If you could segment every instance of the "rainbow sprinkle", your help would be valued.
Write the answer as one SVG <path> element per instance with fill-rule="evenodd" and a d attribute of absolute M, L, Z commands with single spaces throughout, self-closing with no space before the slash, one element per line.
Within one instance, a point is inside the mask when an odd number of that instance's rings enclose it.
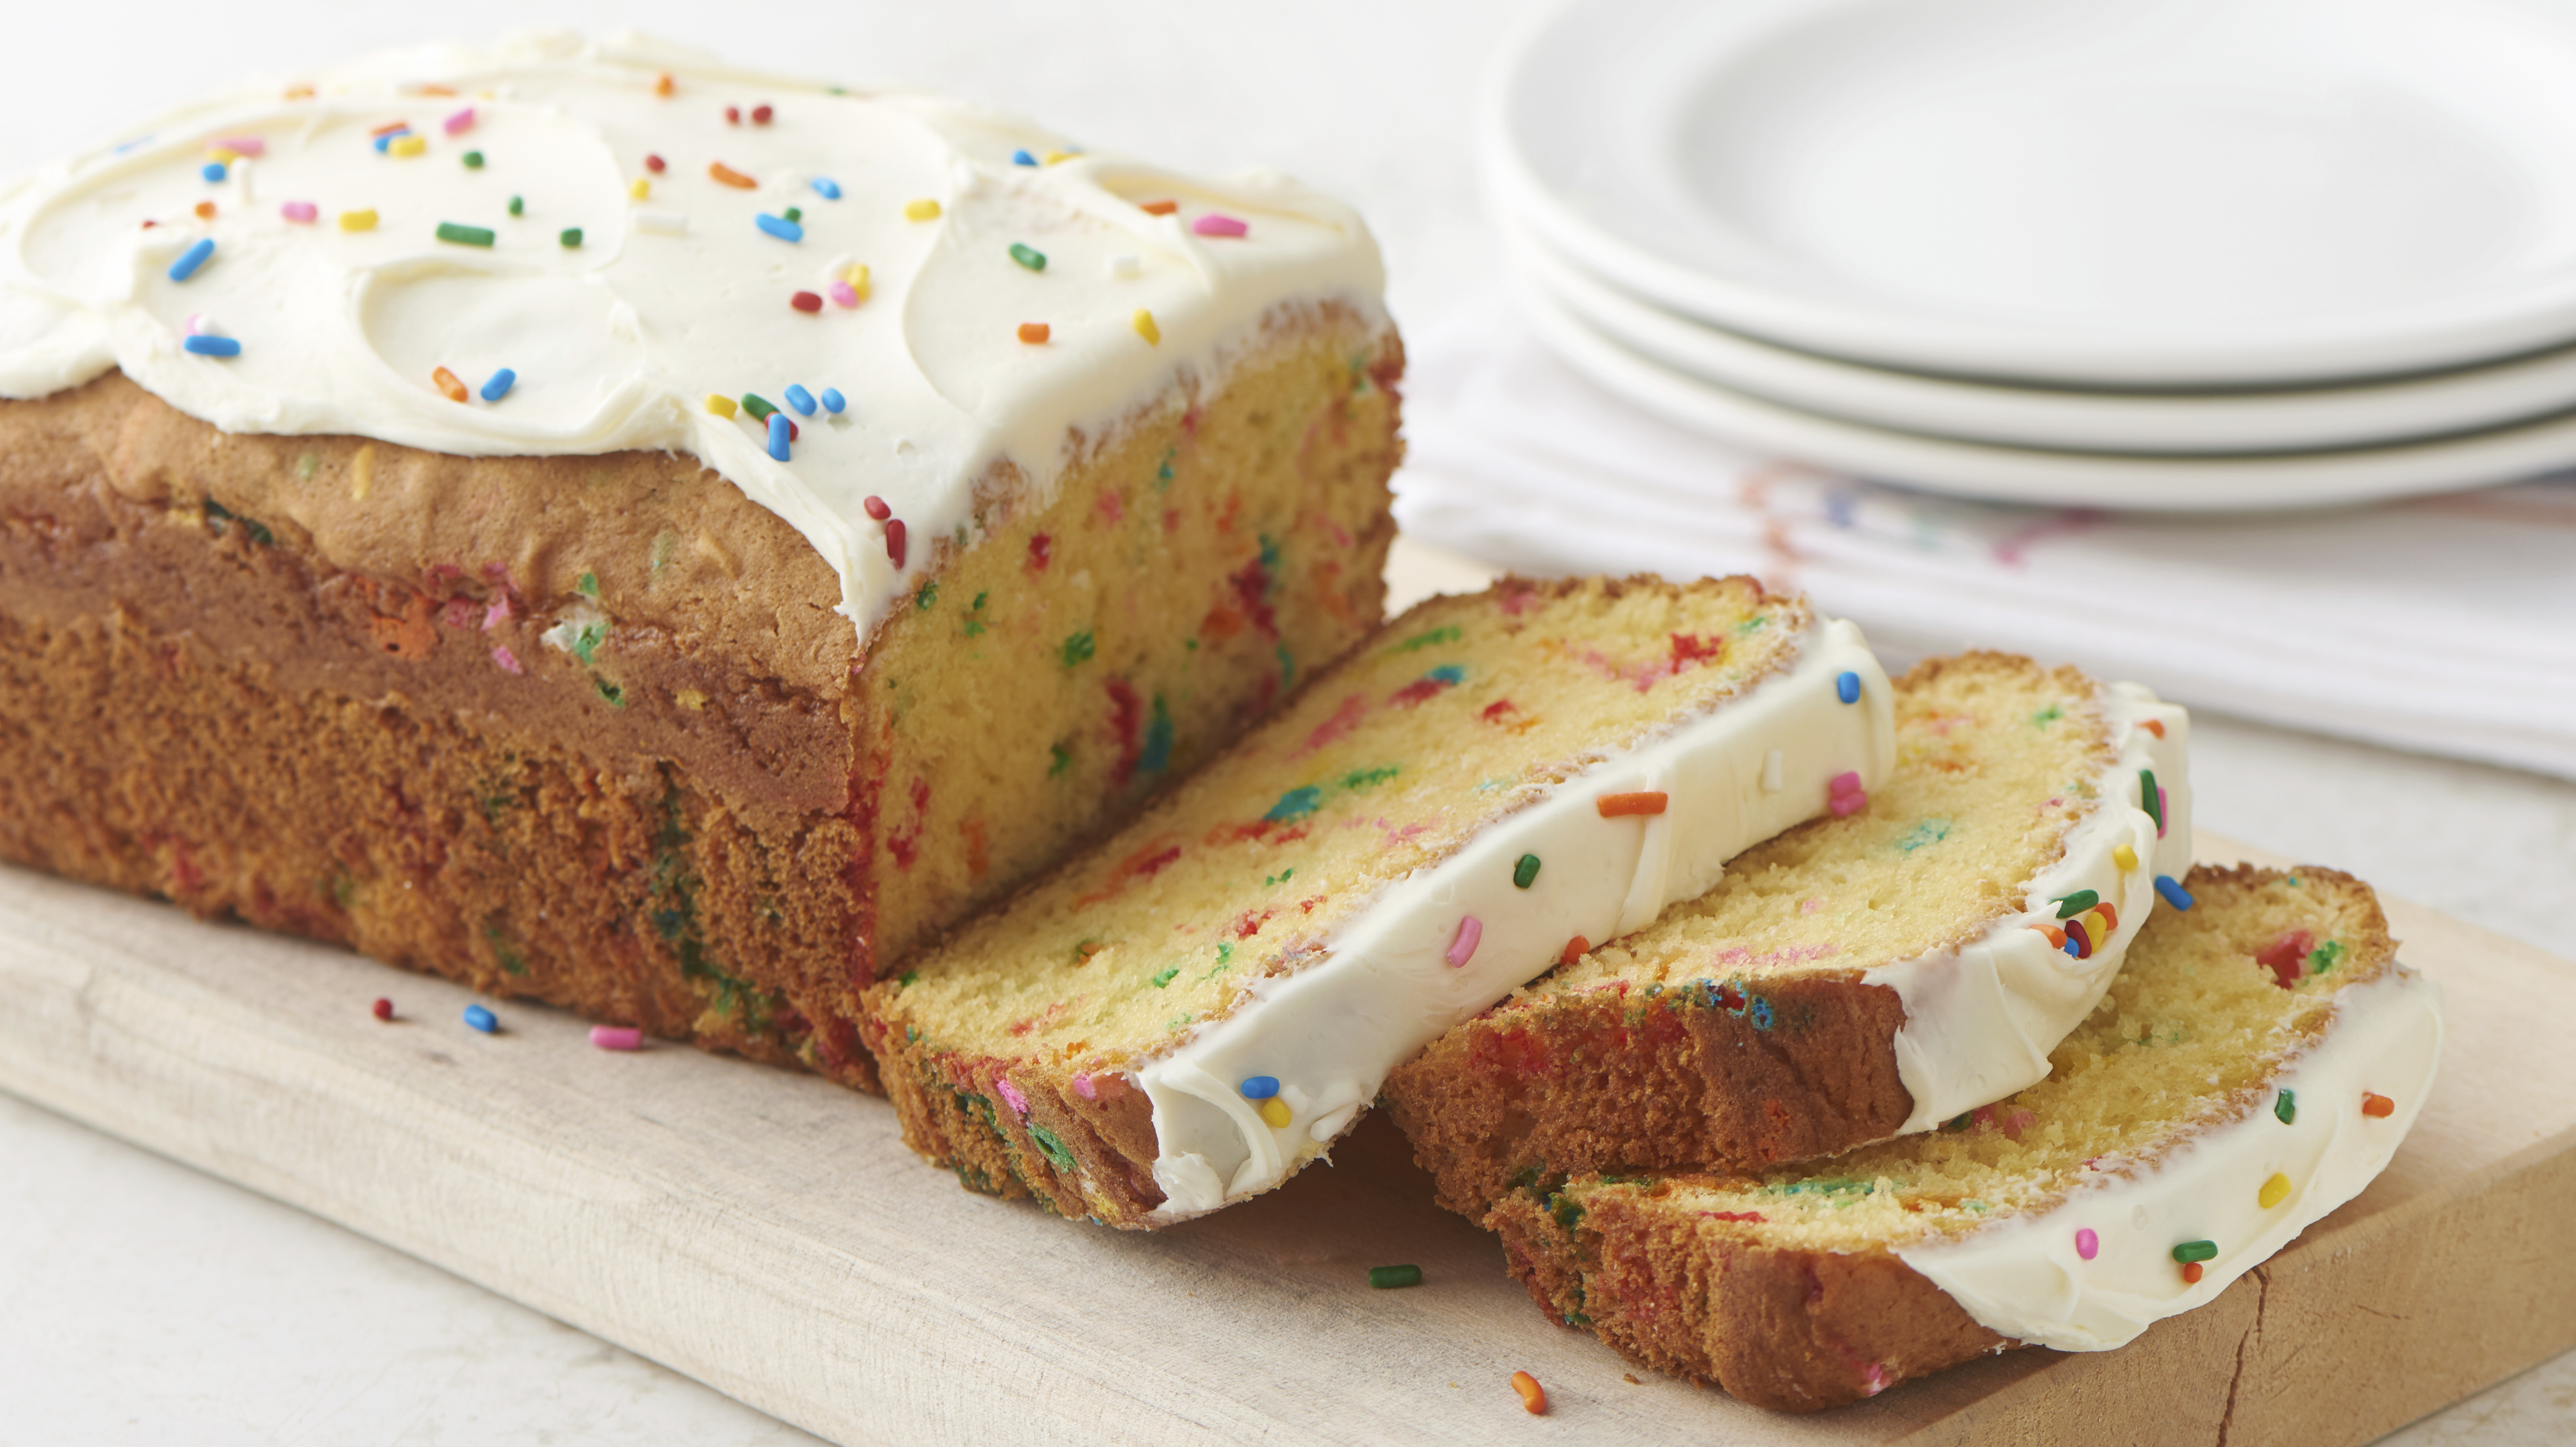
<path fill-rule="evenodd" d="M 2099 904 L 2098 892 L 2090 890 L 2082 890 L 2056 900 L 2058 920 L 2072 919 Z"/>
<path fill-rule="evenodd" d="M 1275 1098 L 1261 1102 L 1257 1112 L 1266 1124 L 1275 1129 L 1285 1129 L 1292 1123 L 1293 1113 L 1285 1101 Z"/>
<path fill-rule="evenodd" d="M 1857 771 L 1847 771 L 1828 779 L 1828 803 L 1831 813 L 1837 817 L 1845 817 L 1867 807 L 1868 797 Z"/>
<path fill-rule="evenodd" d="M 442 222 L 437 225 L 435 233 L 437 239 L 448 243 L 489 248 L 495 244 L 495 232 L 488 228 L 468 226 L 449 222 Z"/>
<path fill-rule="evenodd" d="M 1159 345 L 1161 334 L 1158 326 L 1150 311 L 1146 309 L 1140 308 L 1135 310 L 1131 319 L 1131 324 L 1136 333 L 1150 344 Z"/>
<path fill-rule="evenodd" d="M 942 213 L 941 203 L 931 199 L 918 199 L 905 203 L 904 214 L 908 220 L 919 222 L 937 219 Z"/>
<path fill-rule="evenodd" d="M 2290 1194 L 2293 1185 L 2285 1174 L 2276 1172 L 2264 1182 L 2258 1192 L 2258 1206 L 2267 1210 L 2276 1206 Z"/>
<path fill-rule="evenodd" d="M 497 1018 L 491 1010 L 478 1003 L 467 1006 L 463 1013 L 464 1022 L 477 1031 L 488 1034 L 497 1033 L 499 1026 Z"/>
<path fill-rule="evenodd" d="M 1445 952 L 1444 959 L 1451 968 L 1462 968 L 1471 960 L 1481 941 L 1483 926 L 1477 916 L 1467 915 L 1462 918 L 1451 943 Z"/>
<path fill-rule="evenodd" d="M 2156 891 L 2167 905 L 2179 911 L 2187 911 L 2194 907 L 2194 899 L 2173 876 L 2159 875 L 2155 882 Z"/>
<path fill-rule="evenodd" d="M 808 314 L 820 314 L 824 301 L 821 296 L 813 292 L 800 290 L 791 294 L 790 303 L 792 309 Z"/>
<path fill-rule="evenodd" d="M 1534 854 L 1525 854 L 1516 861 L 1512 876 L 1513 884 L 1524 891 L 1532 886 L 1542 867 L 1540 857 Z"/>
<path fill-rule="evenodd" d="M 837 279 L 830 283 L 826 291 L 833 303 L 845 309 L 854 308 L 860 304 L 861 297 L 856 288 L 847 280 Z"/>
<path fill-rule="evenodd" d="M 2294 1124 L 2296 1113 L 2295 1091 L 2285 1088 L 2280 1091 L 2276 1100 L 2274 1111 L 2275 1117 L 2284 1124 Z"/>
<path fill-rule="evenodd" d="M 784 390 L 783 394 L 788 405 L 800 415 L 809 417 L 816 414 L 816 399 L 802 385 L 790 384 Z"/>
<path fill-rule="evenodd" d="M 1025 167 L 1035 167 L 1039 164 L 1037 158 L 1029 151 L 1025 149 L 1014 149 L 1011 158 L 1013 165 Z"/>
<path fill-rule="evenodd" d="M 558 235 L 559 245 L 566 249 L 578 249 L 583 243 L 583 232 L 580 227 L 564 228 Z"/>
<path fill-rule="evenodd" d="M 380 1021 L 390 1021 L 394 1019 L 395 1013 L 394 1007 L 390 999 L 380 997 L 373 1002 L 371 1013 Z"/>
<path fill-rule="evenodd" d="M 1024 344 L 1039 345 L 1047 343 L 1051 336 L 1051 326 L 1046 323 L 1033 322 L 1020 324 L 1017 329 L 1017 339 Z"/>
<path fill-rule="evenodd" d="M 767 235 L 792 243 L 800 243 L 803 238 L 803 229 L 798 223 L 765 212 L 756 214 L 755 221 L 758 229 Z"/>
<path fill-rule="evenodd" d="M 707 412 L 718 417 L 729 419 L 735 416 L 739 409 L 734 399 L 718 394 L 709 394 L 705 399 L 704 405 Z"/>
<path fill-rule="evenodd" d="M 809 182 L 811 189 L 827 200 L 839 200 L 843 195 L 838 183 L 828 178 L 816 177 Z"/>
<path fill-rule="evenodd" d="M 442 128 L 447 135 L 453 136 L 461 134 L 475 124 L 476 114 L 474 108 L 469 106 L 446 117 L 442 123 Z"/>
<path fill-rule="evenodd" d="M 1836 693 L 1840 702 L 1847 705 L 1855 704 L 1860 697 L 1861 681 L 1857 673 L 1853 671 L 1845 671 L 1836 676 Z"/>
<path fill-rule="evenodd" d="M 174 261 L 168 269 L 168 278 L 174 282 L 184 282 L 190 279 L 213 253 L 215 249 L 215 242 L 210 238 L 201 238 L 193 244 Z"/>
<path fill-rule="evenodd" d="M 1044 254 L 1022 243 L 1014 242 L 1008 246 L 1008 253 L 1015 262 L 1033 272 L 1044 272 L 1048 261 Z"/>
<path fill-rule="evenodd" d="M 2080 1228 L 2075 1234 L 2075 1249 L 2080 1259 L 2088 1261 L 2095 1259 L 2099 1249 L 2099 1242 L 2097 1234 L 2093 1228 Z"/>
<path fill-rule="evenodd" d="M 187 336 L 181 344 L 185 352 L 196 355 L 227 358 L 239 355 L 241 351 L 241 343 L 233 338 L 201 334 Z"/>
<path fill-rule="evenodd" d="M 842 413 L 847 403 L 842 394 L 836 389 L 827 387 L 820 395 L 820 401 L 825 411 L 836 415 Z"/>
<path fill-rule="evenodd" d="M 218 160 L 207 163 L 201 167 L 201 178 L 210 183 L 219 183 L 225 180 L 228 174 L 226 165 Z"/>
<path fill-rule="evenodd" d="M 424 154 L 428 145 L 425 138 L 415 134 L 403 133 L 390 138 L 384 147 L 387 153 L 397 158 L 414 158 Z"/>
<path fill-rule="evenodd" d="M 378 221 L 378 214 L 373 208 L 338 213 L 338 228 L 344 232 L 362 232 L 374 230 Z"/>
<path fill-rule="evenodd" d="M 2172 1257 L 2176 1262 L 2188 1264 L 2209 1261 L 2219 1253 L 2214 1242 L 2206 1239 L 2180 1243 L 2172 1248 Z"/>
<path fill-rule="evenodd" d="M 516 377 L 515 370 L 504 367 L 495 372 L 480 390 L 480 397 L 487 402 L 497 402 L 507 395 L 515 384 Z"/>
<path fill-rule="evenodd" d="M 643 1041 L 643 1031 L 638 1027 L 623 1027 L 596 1025 L 589 1030 L 590 1043 L 595 1047 L 606 1050 L 625 1052 L 639 1050 Z"/>
<path fill-rule="evenodd" d="M 1228 238 L 1240 238 L 1247 235 L 1248 227 L 1244 221 L 1219 213 L 1208 213 L 1195 218 L 1190 225 L 1193 233 L 1203 237 Z"/>
<path fill-rule="evenodd" d="M 1372 1289 L 1396 1289 L 1418 1286 L 1423 1278 L 1421 1268 L 1413 1263 L 1369 1268 L 1366 1275 Z"/>
<path fill-rule="evenodd" d="M 1272 1098 L 1279 1093 L 1280 1081 L 1275 1076 L 1259 1075 L 1245 1078 L 1240 1084 L 1239 1091 L 1246 1099 L 1261 1100 Z"/>
<path fill-rule="evenodd" d="M 280 213 L 285 220 L 300 224 L 311 224 L 318 218 L 318 209 L 314 203 L 307 201 L 289 201 L 281 204 Z"/>
<path fill-rule="evenodd" d="M 784 414 L 773 411 L 767 421 L 767 446 L 769 454 L 773 459 L 783 462 L 790 460 L 790 422 Z"/>

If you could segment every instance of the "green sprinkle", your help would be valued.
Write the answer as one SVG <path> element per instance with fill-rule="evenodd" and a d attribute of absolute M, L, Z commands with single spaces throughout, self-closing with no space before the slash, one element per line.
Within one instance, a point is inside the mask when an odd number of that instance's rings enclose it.
<path fill-rule="evenodd" d="M 495 233 L 487 228 L 466 226 L 454 223 L 442 222 L 436 226 L 435 235 L 438 240 L 455 244 L 488 247 L 494 246 Z"/>
<path fill-rule="evenodd" d="M 2060 705 L 2052 704 L 2031 715 L 2030 723 L 2035 727 L 2042 727 L 2064 718 L 2064 710 Z"/>
<path fill-rule="evenodd" d="M 1053 778 L 1061 775 L 1069 769 L 1071 758 L 1071 751 L 1066 745 L 1059 743 L 1050 745 L 1051 761 L 1047 776 Z"/>
<path fill-rule="evenodd" d="M 917 592 L 915 602 L 918 611 L 926 611 L 935 605 L 938 594 L 938 587 L 935 580 L 925 582 Z"/>
<path fill-rule="evenodd" d="M 1274 887 L 1289 880 L 1294 875 L 1293 867 L 1282 871 L 1279 875 L 1265 877 L 1265 886 Z"/>
<path fill-rule="evenodd" d="M 2157 781 L 2152 770 L 2141 769 L 2140 773 L 2142 806 L 2156 825 L 2160 836 L 2167 826 Z"/>
<path fill-rule="evenodd" d="M 1400 766 L 1388 765 L 1370 769 L 1356 770 L 1344 776 L 1339 782 L 1342 788 L 1353 791 L 1366 790 L 1396 778 L 1400 772 Z"/>
<path fill-rule="evenodd" d="M 788 207 L 783 211 L 783 219 L 792 223 L 801 223 L 802 215 L 800 208 Z"/>
<path fill-rule="evenodd" d="M 1029 1133 L 1058 1171 L 1070 1172 L 1076 1169 L 1076 1159 L 1059 1138 L 1045 1127 L 1031 1121 L 1026 1125 Z"/>
<path fill-rule="evenodd" d="M 1153 985 L 1159 989 L 1167 987 L 1179 972 L 1179 966 L 1171 966 L 1151 976 Z"/>
<path fill-rule="evenodd" d="M 1949 837 L 1954 821 L 1944 817 L 1932 817 L 1918 822 L 1908 834 L 1897 841 L 1895 847 L 1901 852 L 1910 853 L 1928 845 L 1940 842 Z"/>
<path fill-rule="evenodd" d="M 512 195 L 508 200 L 506 209 L 509 215 L 519 217 L 524 215 L 524 201 L 522 196 Z"/>
<path fill-rule="evenodd" d="M 918 970 L 911 970 L 903 973 L 898 980 L 899 986 L 908 987 L 917 982 L 919 975 Z"/>
<path fill-rule="evenodd" d="M 755 394 L 746 393 L 740 397 L 739 404 L 742 410 L 750 414 L 755 420 L 765 423 L 770 415 L 778 410 L 773 404 Z"/>
<path fill-rule="evenodd" d="M 1096 650 L 1095 636 L 1091 631 L 1083 630 L 1068 636 L 1060 648 L 1061 660 L 1065 667 L 1073 667 L 1094 657 Z"/>
<path fill-rule="evenodd" d="M 2310 953 L 2308 963 L 2313 973 L 2322 974 L 2332 969 L 2345 954 L 2345 946 L 2339 941 L 2328 941 Z"/>
<path fill-rule="evenodd" d="M 1406 640 L 1399 644 L 1395 652 L 1410 652 L 1431 646 L 1460 641 L 1464 635 L 1459 627 L 1452 625 L 1438 628 Z"/>
<path fill-rule="evenodd" d="M 483 167 L 485 158 L 479 150 L 470 150 L 462 154 L 461 160 L 466 169 L 479 169 Z"/>
<path fill-rule="evenodd" d="M 1321 804 L 1321 790 L 1319 786 L 1309 785 L 1284 792 L 1264 817 L 1265 822 L 1289 823 L 1313 814 Z"/>
<path fill-rule="evenodd" d="M 580 227 L 564 228 L 559 234 L 559 245 L 566 249 L 577 249 L 583 244 L 583 232 Z"/>
<path fill-rule="evenodd" d="M 1032 272 L 1042 272 L 1048 263 L 1045 255 L 1023 244 L 1014 242 L 1009 246 L 1009 254 L 1014 261 Z"/>
<path fill-rule="evenodd" d="M 2280 1091 L 2274 1107 L 2274 1114 L 2284 1124 L 2294 1123 L 2296 1112 L 2295 1091 L 2285 1088 Z"/>
<path fill-rule="evenodd" d="M 985 607 L 990 595 L 988 590 L 976 594 L 970 606 L 970 610 L 980 610 Z"/>
<path fill-rule="evenodd" d="M 300 456 L 296 465 L 297 476 L 302 480 L 310 480 L 314 475 L 318 465 L 318 460 L 315 454 L 308 452 Z"/>
<path fill-rule="evenodd" d="M 2178 1244 L 2172 1250 L 2172 1257 L 2176 1262 L 2185 1264 L 2212 1260 L 2218 1253 L 2215 1243 L 2209 1240 L 2197 1240 Z"/>
<path fill-rule="evenodd" d="M 595 572 L 585 571 L 576 580 L 576 591 L 590 598 L 597 599 L 600 595 L 600 588 Z"/>
<path fill-rule="evenodd" d="M 1424 1277 L 1419 1265 L 1403 1264 L 1368 1268 L 1367 1276 L 1370 1286 L 1375 1289 L 1394 1289 L 1418 1286 Z"/>
<path fill-rule="evenodd" d="M 1525 854 L 1517 860 L 1512 876 L 1513 882 L 1517 888 L 1525 890 L 1532 886 L 1541 868 L 1541 860 L 1536 854 Z"/>
<path fill-rule="evenodd" d="M 593 674 L 592 679 L 595 689 L 601 698 L 614 707 L 623 709 L 626 705 L 621 687 L 598 674 Z"/>
<path fill-rule="evenodd" d="M 2100 902 L 2096 891 L 2085 890 L 2076 892 L 2057 901 L 2057 919 L 2071 919 L 2096 906 Z"/>

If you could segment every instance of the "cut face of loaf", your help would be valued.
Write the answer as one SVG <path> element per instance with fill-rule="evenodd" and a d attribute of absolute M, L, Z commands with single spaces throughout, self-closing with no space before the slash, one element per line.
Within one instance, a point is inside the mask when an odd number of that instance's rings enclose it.
<path fill-rule="evenodd" d="M 2156 882 L 2188 868 L 2187 716 L 2133 685 L 2106 687 L 2069 668 L 2045 670 L 2025 658 L 1979 653 L 1923 662 L 1895 685 L 1896 768 L 1859 811 L 1814 820 L 1745 852 L 1707 895 L 1673 905 L 1651 928 L 1593 951 L 1442 1037 L 1389 1075 L 1384 1098 L 1449 1207 L 1477 1219 L 1516 1184 L 1592 1171 L 1695 1168 L 1753 1170 L 1931 1127 L 2041 1079 L 2049 1049 L 2089 1011 L 2158 899 Z"/>
<path fill-rule="evenodd" d="M 1696 893 L 1743 847 L 1875 787 L 1894 747 L 1884 679 L 1854 631 L 1741 578 L 1693 585 L 1593 579 L 1544 584 L 1510 579 L 1484 595 L 1436 599 L 1387 627 L 1271 720 L 1104 844 L 956 934 L 866 997 L 869 1030 L 912 1146 L 980 1190 L 1035 1194 L 1058 1212 L 1126 1226 L 1159 1226 L 1268 1188 L 1323 1151 L 1375 1095 L 1388 1067 L 1568 953 L 1651 921 L 1669 899 Z"/>
<path fill-rule="evenodd" d="M 787 524 L 687 457 L 461 458 L 353 438 L 227 435 L 179 413 L 116 375 L 36 401 L 0 403 L 0 858 L 355 948 L 398 965 L 870 1084 L 874 1068 L 854 1029 L 856 991 L 877 970 L 1108 824 L 1236 733 L 1379 621 L 1402 357 L 1395 335 L 1330 306 L 1282 311 L 1225 377 L 1170 391 L 1082 449 L 1050 498 L 1031 497 L 1000 472 L 980 492 L 971 541 L 915 539 L 933 567 L 860 653 L 832 571 Z"/>
<path fill-rule="evenodd" d="M 2438 1058 L 2442 1025 L 2438 989 L 2399 964 L 2368 887 L 2330 870 L 2201 869 L 2182 882 L 2195 906 L 2156 912 L 2099 1007 L 2054 1053 L 2052 1078 L 1933 1132 L 1761 1174 L 1593 1175 L 1516 1190 L 1491 1213 L 1513 1270 L 1549 1316 L 1590 1329 L 1636 1362 L 1706 1381 L 1762 1406 L 1800 1411 L 1843 1403 L 1983 1353 L 2029 1342 L 2079 1350 L 2120 1346 L 2156 1320 L 2202 1304 L 2365 1186 L 2392 1157 L 2428 1091 Z"/>

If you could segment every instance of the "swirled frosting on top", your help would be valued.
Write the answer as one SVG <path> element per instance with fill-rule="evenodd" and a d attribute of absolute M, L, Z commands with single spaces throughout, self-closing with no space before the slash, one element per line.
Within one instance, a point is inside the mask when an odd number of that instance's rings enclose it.
<path fill-rule="evenodd" d="M 1043 498 L 1077 445 L 1174 387 L 1210 382 L 1282 304 L 1334 301 L 1381 319 L 1382 272 L 1373 242 L 1353 212 L 1266 172 L 1206 182 L 1076 148 L 1027 122 L 921 94 L 857 92 L 748 74 L 655 42 L 524 35 L 489 50 L 444 46 L 373 56 L 289 85 L 262 86 L 169 113 L 128 144 L 60 160 L 0 192 L 0 398 L 40 397 L 117 369 L 182 411 L 232 433 L 346 433 L 458 455 L 592 454 L 646 448 L 692 453 L 798 529 L 836 569 L 862 639 L 940 537 L 967 541 L 976 484 L 1006 464 Z M 781 460 L 749 394 L 785 410 L 798 432 Z"/>

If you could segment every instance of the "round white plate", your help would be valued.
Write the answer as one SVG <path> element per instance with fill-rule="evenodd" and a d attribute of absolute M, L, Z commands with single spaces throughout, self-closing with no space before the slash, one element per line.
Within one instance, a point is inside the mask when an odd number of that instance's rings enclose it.
<path fill-rule="evenodd" d="M 2271 509 L 2353 503 L 2418 493 L 2461 490 L 2519 480 L 2576 464 L 2576 415 L 2435 443 L 2358 450 L 2245 457 L 2156 458 L 1999 447 L 1885 431 L 1755 399 L 1700 381 L 1622 348 L 1543 295 L 1525 294 L 1525 310 L 1555 352 L 1591 381 L 1665 419 L 1733 443 L 1862 477 L 1990 500 L 2134 510 L 2207 511 Z"/>
<path fill-rule="evenodd" d="M 2128 393 L 2017 388 L 1871 367 L 1776 346 L 1658 309 L 1572 265 L 1536 239 L 1514 233 L 1504 217 L 1511 263 L 1522 281 L 1630 350 L 1702 380 L 1751 396 L 1866 424 L 1974 442 L 2080 451 L 2179 455 L 2312 451 L 2416 440 L 2512 424 L 2576 408 L 2576 349 L 2563 349 L 2508 363 L 2372 385 L 2331 389 L 2218 393 Z"/>
<path fill-rule="evenodd" d="M 2576 342 L 2576 0 L 1577 0 L 1532 21 L 1505 50 L 1479 121 L 1488 182 L 1559 249 L 1669 309 L 1807 350 L 1923 371 L 2117 387 L 2306 384 L 2483 362 Z"/>

